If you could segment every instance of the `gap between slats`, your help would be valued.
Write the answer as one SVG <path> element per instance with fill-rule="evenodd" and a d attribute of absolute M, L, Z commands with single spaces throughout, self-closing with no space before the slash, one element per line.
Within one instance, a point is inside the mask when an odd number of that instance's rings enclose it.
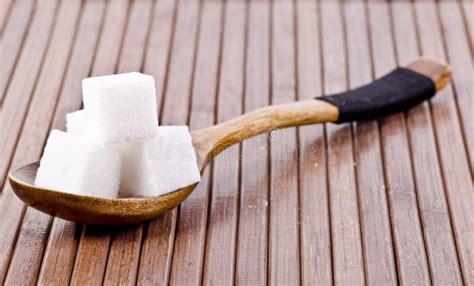
<path fill-rule="evenodd" d="M 17 1 L 11 5 L 7 21 L 1 31 L 0 38 L 0 59 L 2 63 L 0 73 L 0 110 L 2 110 L 3 105 L 8 89 L 11 78 L 14 72 L 28 32 L 31 22 L 35 13 L 35 9 L 36 1 L 32 0 L 27 0 L 23 1 Z M 2 182 L 4 174 L 0 174 Z"/>

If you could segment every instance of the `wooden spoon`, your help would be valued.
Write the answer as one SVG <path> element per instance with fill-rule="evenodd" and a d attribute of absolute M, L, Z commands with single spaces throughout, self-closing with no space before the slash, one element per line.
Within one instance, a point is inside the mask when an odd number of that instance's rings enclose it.
<path fill-rule="evenodd" d="M 346 122 L 354 120 L 375 118 L 404 110 L 432 96 L 449 82 L 451 74 L 449 67 L 431 60 L 420 59 L 364 87 L 343 93 L 316 99 L 266 107 L 246 114 L 218 125 L 192 132 L 193 144 L 197 155 L 199 167 L 202 173 L 210 161 L 219 153 L 228 147 L 253 136 L 279 128 L 326 122 Z M 92 224 L 129 224 L 152 219 L 177 206 L 194 190 L 197 184 L 192 185 L 162 196 L 145 198 L 120 198 L 114 199 L 77 195 L 36 187 L 34 182 L 39 163 L 38 161 L 9 172 L 9 181 L 17 196 L 28 205 L 48 214 L 73 221 Z"/>

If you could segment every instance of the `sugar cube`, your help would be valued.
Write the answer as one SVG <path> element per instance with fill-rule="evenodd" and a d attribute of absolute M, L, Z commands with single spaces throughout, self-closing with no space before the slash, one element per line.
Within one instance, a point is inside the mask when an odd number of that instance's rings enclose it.
<path fill-rule="evenodd" d="M 129 142 L 114 144 L 114 148 L 122 153 L 123 166 L 122 171 L 122 181 L 120 187 L 119 196 L 124 197 L 149 197 L 162 195 L 193 184 L 200 181 L 200 173 L 197 164 L 196 156 L 189 131 L 187 126 L 161 126 L 158 131 L 158 135 L 154 138 L 138 142 Z"/>
<path fill-rule="evenodd" d="M 46 188 L 69 193 L 113 198 L 117 196 L 120 182 L 121 166 L 121 156 L 119 152 L 110 147 L 91 145 L 75 135 L 56 130 L 52 130 L 48 139 L 40 164 L 35 181 L 35 185 Z"/>
<path fill-rule="evenodd" d="M 84 137 L 88 137 L 87 134 L 88 129 L 87 128 L 88 124 L 87 123 L 87 119 L 85 110 L 78 110 L 78 111 L 66 114 L 66 128 L 68 133 L 72 133 Z"/>
<path fill-rule="evenodd" d="M 78 110 L 78 111 L 66 114 L 66 128 L 67 132 L 81 137 L 82 139 L 88 141 L 90 144 L 103 145 L 105 144 L 99 139 L 91 132 L 94 127 L 94 123 L 90 122 L 90 117 L 86 111 L 87 110 Z"/>
<path fill-rule="evenodd" d="M 153 77 L 136 72 L 87 78 L 82 81 L 84 108 L 90 121 L 89 127 L 91 135 L 95 140 L 104 144 L 135 140 L 140 140 L 152 138 L 157 135 L 158 127 L 157 107 L 156 98 L 155 83 Z"/>

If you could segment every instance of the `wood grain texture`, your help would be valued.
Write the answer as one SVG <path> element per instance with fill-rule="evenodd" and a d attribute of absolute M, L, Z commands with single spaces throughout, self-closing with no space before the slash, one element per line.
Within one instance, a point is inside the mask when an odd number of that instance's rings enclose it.
<path fill-rule="evenodd" d="M 43 259 L 41 263 L 41 267 L 37 281 L 37 285 L 51 285 L 52 283 L 55 285 L 65 285 L 69 283 L 79 240 L 82 228 L 74 223 L 60 219 L 55 218 L 51 227 L 49 236 L 47 246 L 44 252 Z"/>
<path fill-rule="evenodd" d="M 378 121 L 374 120 L 369 122 L 359 122 L 354 124 L 354 149 L 356 164 L 356 168 L 361 229 L 363 233 L 363 240 L 364 262 L 367 283 L 375 285 L 397 285 L 396 269 L 387 198 L 379 127 Z M 369 38 L 367 31 L 368 26 L 366 10 L 366 4 L 361 3 L 347 3 L 344 8 L 347 50 L 349 88 L 355 88 L 373 80 Z"/>
<path fill-rule="evenodd" d="M 174 30 L 176 21 L 177 1 L 169 0 L 160 0 L 155 3 L 152 21 L 147 44 L 146 54 L 143 71 L 146 74 L 152 75 L 155 80 L 157 100 L 157 105 L 158 111 L 160 111 L 164 95 L 166 84 L 168 77 L 168 70 L 171 54 L 172 56 L 171 46 L 174 34 Z"/>
<path fill-rule="evenodd" d="M 303 285 L 328 285 L 332 283 L 332 266 L 327 178 L 327 163 L 324 125 L 299 127 L 299 171 L 300 212 L 301 266 L 301 281 Z M 297 100 L 311 99 L 315 96 L 322 94 L 322 83 L 320 25 L 319 3 L 306 1 L 296 5 L 297 65 Z"/>
<path fill-rule="evenodd" d="M 143 232 L 143 224 L 138 224 L 125 227 L 118 227 L 112 231 L 110 247 L 103 282 L 106 285 L 127 284 L 135 284 L 137 277 Z M 121 73 L 142 70 L 145 53 L 145 49 L 149 32 L 154 4 L 152 1 L 137 1 L 132 3 L 129 9 L 128 24 L 124 33 L 124 40 L 117 69 L 117 73 Z"/>
<path fill-rule="evenodd" d="M 271 144 L 270 151 L 272 159 L 270 166 L 269 235 L 269 284 L 295 285 L 300 283 L 300 274 L 299 270 L 300 262 L 299 234 L 298 229 L 299 220 L 298 167 L 297 163 L 298 151 L 296 132 L 295 127 L 272 132 L 269 136 Z M 294 6 L 289 2 L 277 1 L 272 4 L 271 42 L 271 105 L 296 101 L 295 53 L 294 36 Z"/>
<path fill-rule="evenodd" d="M 460 5 L 462 5 L 463 18 L 464 18 L 466 28 L 468 33 L 467 38 L 468 36 L 468 42 L 470 45 L 471 53 L 474 54 L 474 49 L 473 45 L 474 37 L 474 3 L 470 1 L 464 0 L 463 0 Z"/>
<path fill-rule="evenodd" d="M 203 284 L 208 285 L 231 285 L 234 281 L 237 229 L 239 205 L 240 169 L 240 146 L 236 145 L 225 151 L 216 158 L 213 163 L 212 191 L 209 209 L 209 224 L 207 230 Z M 245 42 L 246 3 L 242 2 L 226 2 L 224 9 L 224 19 L 222 31 L 221 57 L 219 71 L 218 94 L 216 99 L 217 109 L 217 123 L 225 121 L 241 115 L 242 111 L 244 80 Z"/>
<path fill-rule="evenodd" d="M 194 147 L 196 151 L 200 167 L 204 168 L 221 152 L 227 148 L 259 134 L 268 133 L 277 129 L 285 129 L 291 127 L 336 121 L 339 114 L 338 108 L 333 105 L 321 100 L 313 100 L 315 99 L 272 105 L 249 112 L 243 115 L 213 126 L 196 131 L 192 133 Z"/>
<path fill-rule="evenodd" d="M 3 31 L 1 18 L 6 16 L 6 14 L 0 15 L 0 60 L 2 64 L 0 67 L 0 108 L 3 104 L 3 101 L 6 95 L 8 84 L 13 73 L 18 56 L 21 50 L 21 46 L 27 33 L 31 18 L 34 13 L 35 1 L 23 0 L 25 1 L 17 1 L 13 3 L 9 17 L 10 19 L 5 26 Z M 5 176 L 3 168 L 8 168 L 2 166 L 2 174 L 1 172 L 2 178 Z M 4 5 L 8 4 L 9 1 L 0 1 Z"/>
<path fill-rule="evenodd" d="M 12 2 L 14 1 L 10 0 L 2 0 L 4 1 L 0 1 L 0 37 L 2 36 L 3 28 L 8 17 L 12 6 L 13 6 Z"/>
<path fill-rule="evenodd" d="M 406 119 L 411 150 L 414 174 L 420 212 L 427 251 L 428 261 L 431 271 L 431 282 L 439 285 L 458 285 L 462 284 L 453 235 L 443 185 L 433 127 L 430 114 L 430 107 L 428 102 L 409 110 Z M 419 50 L 412 6 L 408 3 L 393 3 L 391 8 L 395 43 L 399 63 L 408 62 L 419 56 Z"/>
<path fill-rule="evenodd" d="M 268 168 L 269 158 L 268 142 L 266 135 L 261 135 L 242 142 L 241 184 L 240 205 L 237 247 L 235 283 L 241 285 L 267 285 L 268 239 L 268 224 L 269 184 L 268 180 L 269 172 Z M 248 15 L 245 72 L 244 107 L 244 113 L 269 105 L 270 87 L 270 6 L 268 2 L 248 2 Z"/>
<path fill-rule="evenodd" d="M 465 36 L 467 32 L 463 22 L 462 12 L 458 4 L 454 2 L 438 3 L 438 5 L 444 42 L 446 48 L 447 58 L 452 68 L 453 80 L 453 85 L 458 112 L 460 116 L 460 122 L 467 151 L 471 170 L 471 174 L 473 174 L 474 158 L 474 117 L 472 111 L 474 107 L 473 93 L 474 95 L 473 66 L 472 55 L 469 46 L 469 38 Z M 471 57 L 471 61 L 465 60 Z"/>
<path fill-rule="evenodd" d="M 439 157 L 442 163 L 441 168 L 447 195 L 449 210 L 452 221 L 458 256 L 464 283 L 468 285 L 474 283 L 474 262 L 472 254 L 474 250 L 474 216 L 469 214 L 473 210 L 474 202 L 472 176 L 469 171 L 468 158 L 462 137 L 461 128 L 452 87 L 448 86 L 444 91 L 431 100 L 431 108 L 436 139 L 438 144 Z M 422 54 L 441 59 L 446 59 L 446 54 L 443 44 L 440 24 L 435 5 L 431 3 L 415 3 L 415 9 Z"/>
<path fill-rule="evenodd" d="M 395 247 L 399 283 L 409 285 L 418 283 L 423 284 L 430 284 L 430 278 L 423 237 L 412 170 L 409 146 L 407 135 L 406 124 L 403 112 L 381 119 L 382 148 L 390 211 L 393 239 Z M 375 77 L 379 77 L 388 72 L 396 66 L 396 62 L 393 39 L 391 34 L 391 30 L 388 5 L 384 3 L 368 3 L 374 70 Z"/>
<path fill-rule="evenodd" d="M 174 211 L 171 211 L 146 224 L 142 245 L 141 255 L 137 283 L 144 285 L 155 283 L 162 285 L 166 284 L 168 280 L 174 236 Z M 154 17 L 147 48 L 144 72 L 155 77 L 158 108 L 159 111 L 165 94 L 165 89 L 168 76 L 168 68 L 172 52 L 171 47 L 176 18 L 177 1 L 168 0 L 170 1 L 158 1 L 155 5 Z M 161 113 L 160 120 L 164 118 Z"/>
<path fill-rule="evenodd" d="M 189 125 L 191 130 L 196 130 L 213 124 L 215 120 L 215 98 L 217 93 L 218 71 L 222 30 L 223 5 L 219 2 L 205 2 L 200 7 L 201 11 L 199 29 L 195 54 L 190 109 Z M 206 234 L 208 219 L 208 210 L 209 198 L 212 185 L 211 170 L 209 169 L 203 173 L 200 183 L 187 200 L 182 203 L 179 209 L 170 279 L 170 285 L 198 285 L 202 283 L 204 262 L 204 254 L 206 242 Z"/>
<path fill-rule="evenodd" d="M 357 190 L 354 166 L 353 147 L 350 123 L 340 125 L 327 125 L 327 146 L 330 214 L 332 244 L 333 270 L 334 284 L 343 285 L 349 284 L 358 285 L 364 284 L 365 279 L 364 275 L 363 258 L 357 197 Z M 346 59 L 344 43 L 344 31 L 340 3 L 322 2 L 321 7 L 322 35 L 324 79 L 324 93 L 329 94 L 347 90 L 346 67 Z"/>

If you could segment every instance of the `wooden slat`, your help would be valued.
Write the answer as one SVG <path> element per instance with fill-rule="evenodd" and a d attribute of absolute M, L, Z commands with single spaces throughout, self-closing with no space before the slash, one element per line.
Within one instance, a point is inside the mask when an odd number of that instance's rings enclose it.
<path fill-rule="evenodd" d="M 270 136 L 271 145 L 270 152 L 271 156 L 270 179 L 270 199 L 269 206 L 270 210 L 269 249 L 269 283 L 273 285 L 279 284 L 286 285 L 299 285 L 300 279 L 299 227 L 298 167 L 297 163 L 298 155 L 296 128 L 290 128 L 282 130 L 274 131 Z M 294 14 L 294 8 L 291 2 L 278 1 L 272 4 L 271 43 L 271 105 L 295 101 L 296 97 L 295 69 Z"/>
<path fill-rule="evenodd" d="M 469 171 L 468 157 L 463 142 L 459 119 L 457 112 L 452 86 L 448 85 L 444 90 L 431 100 L 431 109 L 438 147 L 439 157 L 441 161 L 441 167 L 447 194 L 449 210 L 452 221 L 456 244 L 464 283 L 471 286 L 474 282 L 474 260 L 473 256 L 474 250 L 474 217 L 472 213 L 474 206 L 474 198 L 472 184 L 472 177 Z M 434 3 L 416 3 L 415 8 L 422 54 L 441 60 L 447 59 L 443 46 L 441 28 Z"/>
<path fill-rule="evenodd" d="M 173 217 L 173 212 L 169 212 L 150 222 L 145 224 L 145 229 L 142 247 L 137 283 L 143 285 L 154 284 L 165 285 L 168 277 L 169 264 L 171 260 L 171 249 L 173 245 L 174 231 L 174 222 L 169 218 Z M 168 73 L 168 67 L 169 59 L 172 55 L 170 49 L 173 37 L 174 26 L 176 15 L 177 1 L 169 0 L 163 1 L 159 0 L 155 5 L 155 9 L 153 21 L 153 25 L 151 29 L 147 48 L 144 72 L 155 77 L 158 108 L 160 111 Z"/>
<path fill-rule="evenodd" d="M 331 124 L 327 126 L 329 194 L 331 229 L 333 265 L 334 269 L 334 283 L 344 285 L 348 284 L 355 285 L 364 284 L 363 255 L 362 251 L 357 198 L 351 130 L 351 126 L 347 124 L 335 126 Z M 346 59 L 344 48 L 343 28 L 339 3 L 322 2 L 321 6 L 323 47 L 324 89 L 326 95 L 347 89 L 347 82 L 345 69 L 346 65 Z"/>
<path fill-rule="evenodd" d="M 11 81 L 8 93 L 13 96 L 7 96 L 0 114 L 0 130 L 2 130 L 0 137 L 2 162 L 9 161 L 9 158 L 15 147 L 17 136 L 23 123 L 21 119 L 25 116 L 30 97 L 33 91 L 42 61 L 43 54 L 46 48 L 55 16 L 56 5 L 56 1 L 45 1 L 39 4 L 37 12 L 32 24 L 31 29 L 22 52 L 14 74 Z M 23 204 L 13 193 L 9 185 L 5 184 L 3 188 L 3 194 L 0 203 L 0 233 L 2 233 L 2 238 L 0 241 L 0 281 L 3 281 L 7 273 L 10 257 L 12 253 L 24 209 Z M 17 167 L 21 162 L 16 162 Z M 7 164 L 5 170 L 9 167 Z"/>
<path fill-rule="evenodd" d="M 77 251 L 73 270 L 70 282 L 71 285 L 82 285 L 89 283 L 92 285 L 99 285 L 102 283 L 106 267 L 109 247 L 111 238 L 110 235 L 111 229 L 106 227 L 86 225 L 81 235 Z"/>
<path fill-rule="evenodd" d="M 174 244 L 174 234 L 176 222 L 175 220 L 176 216 L 176 210 L 167 213 L 150 222 L 147 226 L 144 236 L 142 246 L 139 270 L 137 281 L 138 285 L 147 285 L 155 283 L 158 285 L 167 285 L 169 278 L 169 272 L 171 267 L 172 251 Z"/>
<path fill-rule="evenodd" d="M 88 76 L 97 44 L 105 8 L 104 2 L 86 2 L 84 8 L 74 48 L 70 57 L 70 62 L 66 73 L 58 105 L 62 107 L 65 103 L 71 105 L 72 110 L 67 110 L 67 113 L 80 108 L 82 95 L 79 83 L 84 78 Z M 70 280 L 78 243 L 80 236 L 82 227 L 75 224 L 58 218 L 54 218 L 42 264 L 38 284 L 46 285 L 55 284 L 67 284 Z M 64 119 L 66 115 L 66 110 L 61 109 L 64 113 L 56 112 L 53 119 L 52 128 L 64 129 Z"/>
<path fill-rule="evenodd" d="M 363 239 L 364 261 L 367 283 L 374 285 L 393 285 L 397 284 L 396 270 L 387 198 L 384 175 L 379 128 L 378 122 L 374 120 L 369 122 L 362 122 L 354 124 L 354 138 L 357 178 L 359 194 L 360 221 L 363 232 Z M 371 57 L 369 44 L 366 8 L 365 4 L 361 2 L 347 3 L 344 8 L 347 46 L 348 70 L 349 87 L 352 89 L 367 83 L 373 80 L 372 75 Z"/>
<path fill-rule="evenodd" d="M 50 232 L 46 249 L 42 259 L 41 267 L 37 283 L 39 285 L 65 285 L 69 283 L 71 275 L 78 244 L 82 229 L 81 225 L 78 227 L 75 223 L 57 218 L 54 218 Z"/>
<path fill-rule="evenodd" d="M 403 112 L 388 117 L 384 117 L 381 122 L 382 146 L 391 219 L 393 240 L 395 244 L 395 251 L 398 268 L 399 283 L 406 285 L 419 284 L 430 284 L 430 278 L 418 208 L 414 181 L 410 156 L 409 143 L 407 136 L 406 125 Z M 373 61 L 375 77 L 378 78 L 396 67 L 396 62 L 393 39 L 391 35 L 388 5 L 384 3 L 371 3 L 368 8 L 372 47 Z"/>
<path fill-rule="evenodd" d="M 303 285 L 328 285 L 332 283 L 332 275 L 330 231 L 326 159 L 325 131 L 324 125 L 299 127 L 299 140 L 300 148 L 299 157 L 300 183 L 299 187 L 300 195 L 301 266 L 301 279 Z M 320 28 L 319 5 L 314 1 L 303 1 L 296 6 L 297 44 L 297 100 L 311 99 L 322 94 L 322 81 Z"/>
<path fill-rule="evenodd" d="M 108 6 L 104 26 L 101 32 L 101 36 L 99 44 L 97 48 L 91 72 L 93 76 L 98 76 L 111 74 L 117 72 L 117 67 L 121 56 L 120 52 L 124 49 L 125 31 L 129 21 L 130 15 L 130 1 L 124 0 L 117 1 L 112 1 Z"/>
<path fill-rule="evenodd" d="M 473 45 L 474 37 L 474 2 L 473 2 L 469 0 L 463 0 L 461 5 L 462 5 L 463 14 L 466 26 L 466 28 L 468 32 L 468 42 L 470 45 L 471 53 L 474 53 L 474 43 Z"/>
<path fill-rule="evenodd" d="M 112 236 L 104 279 L 104 285 L 129 284 L 135 283 L 137 277 L 143 231 L 143 224 L 139 224 L 122 227 L 118 227 L 111 232 Z M 141 71 L 143 65 L 145 49 L 153 11 L 153 1 L 134 1 L 131 6 L 128 25 L 124 37 L 124 41 L 117 72 L 120 73 L 134 71 Z"/>
<path fill-rule="evenodd" d="M 64 3 L 60 7 L 50 42 L 35 90 L 32 96 L 30 108 L 26 118 L 13 160 L 13 165 L 17 166 L 34 160 L 40 156 L 43 144 L 47 136 L 53 112 L 58 97 L 71 48 L 73 44 L 77 21 L 80 16 L 81 4 L 70 6 Z M 30 284 L 36 282 L 50 226 L 51 217 L 41 213 L 31 208 L 27 208 L 14 248 L 5 282 L 7 284 Z M 19 201 L 16 205 L 19 210 L 24 210 L 25 206 Z M 19 218 L 10 217 L 9 220 L 20 220 L 23 211 L 19 211 Z M 54 13 L 55 5 L 49 9 L 44 12 Z M 9 231 L 13 233 L 16 228 L 11 227 Z"/>
<path fill-rule="evenodd" d="M 142 234 L 143 230 L 143 226 L 141 225 L 135 225 L 120 227 L 116 229 L 110 229 L 109 232 L 113 234 L 104 278 L 104 285 L 132 285 L 136 279 L 138 268 Z"/>
<path fill-rule="evenodd" d="M 207 235 L 203 284 L 208 285 L 231 285 L 234 281 L 235 257 L 239 203 L 240 171 L 240 146 L 236 145 L 220 154 L 214 161 L 213 166 L 212 197 L 209 216 L 209 225 L 207 229 Z M 227 2 L 225 8 L 225 21 L 223 25 L 223 41 L 221 54 L 220 77 L 217 103 L 217 122 L 222 122 L 231 119 L 240 115 L 242 111 L 244 78 L 246 6 L 244 2 Z"/>
<path fill-rule="evenodd" d="M 4 25 L 7 20 L 9 13 L 11 9 L 12 3 L 14 1 L 10 0 L 4 0 L 0 1 L 0 38 L 1 38 L 3 30 Z"/>
<path fill-rule="evenodd" d="M 425 103 L 407 112 L 407 125 L 410 142 L 415 180 L 420 212 L 422 220 L 429 265 L 431 270 L 431 282 L 436 285 L 458 285 L 462 284 L 453 237 L 440 168 L 430 114 L 429 103 Z M 413 11 L 410 3 L 392 3 L 392 13 L 394 36 L 399 63 L 406 63 L 419 57 L 415 23 L 413 17 Z"/>
<path fill-rule="evenodd" d="M 1 33 L 0 44 L 0 62 L 2 63 L 0 66 L 0 107 L 2 107 L 3 101 L 6 95 L 8 84 L 13 73 L 18 56 L 21 51 L 21 47 L 28 29 L 29 24 L 34 11 L 35 1 L 29 0 L 20 0 L 15 2 L 10 13 L 9 20 L 5 27 L 4 32 L 0 26 Z M 5 172 L 8 167 L 4 167 L 4 160 L 2 160 L 0 172 L 0 176 L 3 184 L 3 177 L 5 176 Z"/>
<path fill-rule="evenodd" d="M 197 285 L 201 283 L 204 263 L 204 256 L 208 216 L 209 194 L 211 186 L 211 171 L 209 167 L 204 173 L 198 186 L 190 196 L 183 203 L 180 208 L 177 225 L 170 281 L 174 285 Z M 218 70 L 220 54 L 220 49 L 223 9 L 222 2 L 205 2 L 201 5 L 202 13 L 195 61 L 194 74 L 191 96 L 192 100 L 189 123 L 190 129 L 195 130 L 210 126 L 214 124 L 215 99 L 217 92 Z"/>
<path fill-rule="evenodd" d="M 444 41 L 447 51 L 447 57 L 452 69 L 453 84 L 458 111 L 465 142 L 470 161 L 471 173 L 473 173 L 474 159 L 474 118 L 473 114 L 474 104 L 473 96 L 474 92 L 473 67 L 472 55 L 469 46 L 469 38 L 465 36 L 468 34 L 465 29 L 460 8 L 458 4 L 454 2 L 443 2 L 438 5 L 439 7 Z M 470 57 L 471 61 L 468 60 Z"/>
<path fill-rule="evenodd" d="M 170 62 L 168 80 L 166 84 L 165 96 L 162 107 L 163 112 L 160 125 L 183 125 L 187 124 L 189 115 L 190 97 L 192 85 L 193 67 L 197 34 L 198 34 L 200 4 L 189 1 L 180 1 L 178 7 L 176 23 L 171 51 L 172 52 Z"/>
<path fill-rule="evenodd" d="M 96 49 L 93 62 L 82 65 L 78 61 L 78 68 L 80 68 L 82 77 L 86 77 L 91 65 L 92 65 L 91 75 L 102 75 L 115 73 L 122 44 L 123 35 L 127 20 L 128 1 L 113 1 L 108 4 L 99 43 Z M 94 285 L 101 284 L 103 279 L 109 250 L 111 229 L 86 225 L 82 233 L 78 247 L 71 279 L 71 284 L 76 285 L 81 285 L 88 283 Z M 84 55 L 77 57 L 79 61 L 82 57 L 89 58 L 93 50 Z M 75 80 L 76 88 L 80 90 L 80 81 Z M 82 100 L 79 98 L 79 105 Z M 77 106 L 72 108 L 77 109 Z"/>
<path fill-rule="evenodd" d="M 176 21 L 177 1 L 169 0 L 159 0 L 155 5 L 151 28 L 149 37 L 144 66 L 144 73 L 148 74 L 153 76 L 155 80 L 158 110 L 160 110 L 167 78 L 169 59 L 171 55 L 171 44 L 173 39 L 174 25 Z"/>
<path fill-rule="evenodd" d="M 269 175 L 268 164 L 268 142 L 265 134 L 242 142 L 242 158 L 241 193 L 236 260 L 236 275 L 235 282 L 240 285 L 267 285 L 267 261 L 268 247 L 267 243 L 268 225 L 268 197 L 269 186 L 268 179 Z M 248 7 L 246 58 L 245 71 L 244 112 L 248 112 L 269 105 L 269 95 L 270 77 L 269 73 L 270 59 L 270 4 L 266 1 L 259 2 L 249 2 Z"/>

